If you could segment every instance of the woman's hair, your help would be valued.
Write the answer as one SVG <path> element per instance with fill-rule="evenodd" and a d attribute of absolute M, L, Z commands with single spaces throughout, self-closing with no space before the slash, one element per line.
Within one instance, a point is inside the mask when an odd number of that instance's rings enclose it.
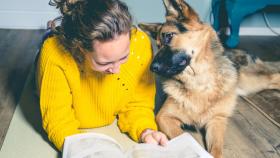
<path fill-rule="evenodd" d="M 129 12 L 126 4 L 118 0 L 50 0 L 50 5 L 55 6 L 60 9 L 62 15 L 61 20 L 61 25 L 57 27 L 53 28 L 54 33 L 58 34 L 60 41 L 65 47 L 73 56 L 79 63 L 83 62 L 84 58 L 81 52 L 81 49 L 88 51 L 93 51 L 92 44 L 94 40 L 106 41 L 112 39 L 116 36 L 120 35 L 124 33 L 129 33 L 132 25 L 132 17 Z"/>

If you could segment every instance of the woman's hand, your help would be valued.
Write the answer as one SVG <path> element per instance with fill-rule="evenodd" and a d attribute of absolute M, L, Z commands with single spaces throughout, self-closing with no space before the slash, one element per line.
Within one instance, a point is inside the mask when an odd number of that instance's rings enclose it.
<path fill-rule="evenodd" d="M 141 140 L 143 143 L 154 144 L 165 146 L 166 145 L 168 141 L 167 137 L 164 133 L 150 129 L 147 129 L 143 131 L 141 135 Z"/>

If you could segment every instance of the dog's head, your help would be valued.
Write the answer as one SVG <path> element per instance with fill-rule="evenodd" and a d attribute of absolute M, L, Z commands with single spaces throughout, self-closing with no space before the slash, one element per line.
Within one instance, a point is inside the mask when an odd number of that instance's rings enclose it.
<path fill-rule="evenodd" d="M 166 10 L 166 23 L 151 23 L 147 24 L 143 23 L 139 24 L 139 27 L 145 31 L 147 31 L 151 37 L 155 39 L 159 49 L 155 56 L 150 68 L 151 70 L 159 75 L 167 77 L 172 77 L 180 73 L 193 63 L 202 60 L 207 60 L 213 48 L 213 45 L 219 45 L 218 38 L 215 32 L 210 25 L 204 24 L 200 21 L 198 16 L 196 12 L 183 0 L 163 0 Z"/>

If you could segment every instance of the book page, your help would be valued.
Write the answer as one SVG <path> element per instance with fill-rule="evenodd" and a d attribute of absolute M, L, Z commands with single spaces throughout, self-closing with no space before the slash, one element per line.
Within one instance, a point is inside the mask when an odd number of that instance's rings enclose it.
<path fill-rule="evenodd" d="M 80 134 L 77 134 L 72 136 L 66 137 L 64 144 L 63 153 L 63 158 L 111 158 L 115 157 L 120 158 L 125 158 L 122 148 L 115 140 L 108 136 L 102 134 L 94 133 L 84 133 Z"/>
<path fill-rule="evenodd" d="M 142 144 L 136 145 L 131 149 L 133 150 L 129 150 L 126 154 L 128 158 L 212 158 L 212 157 L 191 135 L 187 133 L 185 133 L 173 139 L 168 142 L 167 146 L 163 147 L 158 145 L 146 144 Z"/>
<path fill-rule="evenodd" d="M 135 145 L 129 150 L 124 153 L 122 147 L 112 138 L 106 135 L 98 133 L 84 133 L 66 137 L 63 150 L 63 158 L 125 158 L 213 158 L 189 133 L 185 133 L 169 141 L 165 147 L 157 145 L 149 144 L 139 144 Z"/>

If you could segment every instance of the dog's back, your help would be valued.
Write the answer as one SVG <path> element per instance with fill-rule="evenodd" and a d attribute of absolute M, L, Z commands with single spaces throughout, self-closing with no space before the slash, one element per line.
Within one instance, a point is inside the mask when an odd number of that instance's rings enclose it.
<path fill-rule="evenodd" d="M 232 61 L 238 73 L 238 77 L 237 90 L 238 95 L 249 95 L 247 94 L 253 93 L 266 89 L 280 89 L 280 62 L 271 62 L 263 61 L 257 57 L 248 53 L 248 52 L 242 50 L 234 49 L 232 50 L 226 50 L 224 54 Z"/>

